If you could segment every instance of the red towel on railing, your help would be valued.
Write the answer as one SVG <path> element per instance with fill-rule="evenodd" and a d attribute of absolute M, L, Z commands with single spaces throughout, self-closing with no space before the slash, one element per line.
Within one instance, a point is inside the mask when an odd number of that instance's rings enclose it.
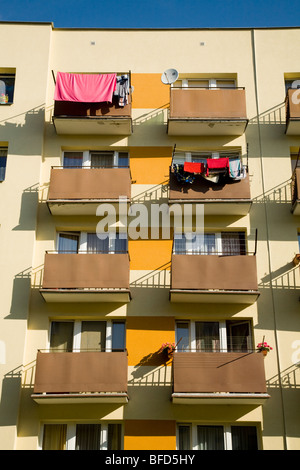
<path fill-rule="evenodd" d="M 58 72 L 57 75 L 54 100 L 59 101 L 66 101 L 90 103 L 91 102 L 112 102 L 113 94 L 116 89 L 116 74 L 75 74 Z"/>
<path fill-rule="evenodd" d="M 215 158 L 217 159 L 212 158 L 211 159 L 207 159 L 207 169 L 206 173 L 207 177 L 209 175 L 209 171 L 215 169 L 224 169 L 229 168 L 229 159 L 227 158 Z"/>
<path fill-rule="evenodd" d="M 203 173 L 204 171 L 204 163 L 198 162 L 185 162 L 184 165 L 184 171 L 190 173 Z"/>

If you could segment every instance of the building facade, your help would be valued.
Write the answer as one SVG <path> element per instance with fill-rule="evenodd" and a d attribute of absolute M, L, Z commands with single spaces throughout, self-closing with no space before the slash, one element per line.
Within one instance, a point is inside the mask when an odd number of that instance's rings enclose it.
<path fill-rule="evenodd" d="M 300 142 L 300 65 L 300 28 L 145 30 L 60 29 L 49 23 L 1 23 L 0 104 L 0 215 L 1 265 L 0 368 L 1 374 L 0 445 L 3 450 L 73 449 L 132 450 L 188 450 L 227 449 L 300 450 L 300 377 L 299 254 L 298 161 Z M 165 343 L 176 344 L 170 356 L 161 350 Z M 265 357 L 258 345 L 265 341 L 272 348 Z"/>

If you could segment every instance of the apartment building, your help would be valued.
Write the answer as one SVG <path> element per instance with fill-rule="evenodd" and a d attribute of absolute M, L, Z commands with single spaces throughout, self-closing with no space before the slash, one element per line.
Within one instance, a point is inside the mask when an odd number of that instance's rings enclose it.
<path fill-rule="evenodd" d="M 61 29 L 50 23 L 0 23 L 0 27 L 1 47 L 0 80 L 0 198 L 1 284 L 0 349 L 1 392 L 0 409 L 0 449 L 8 450 L 100 449 L 105 450 L 300 450 L 300 359 L 299 198 L 300 99 L 297 86 L 300 82 L 300 28 L 143 30 Z M 176 346 L 168 356 L 161 349 L 166 342 Z M 266 356 L 258 345 L 265 341 L 271 348 Z M 181 224 L 185 213 L 189 224 Z"/>

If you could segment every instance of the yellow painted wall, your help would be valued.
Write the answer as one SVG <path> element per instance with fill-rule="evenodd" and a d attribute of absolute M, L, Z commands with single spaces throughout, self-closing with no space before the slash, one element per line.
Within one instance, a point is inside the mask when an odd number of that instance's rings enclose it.
<path fill-rule="evenodd" d="M 164 421 L 162 420 L 125 420 L 124 441 L 124 450 L 176 450 L 176 422 L 169 420 Z"/>
<path fill-rule="evenodd" d="M 169 179 L 169 169 L 172 159 L 172 147 L 129 147 L 130 159 L 130 167 L 132 179 L 135 184 L 161 184 Z"/>
<path fill-rule="evenodd" d="M 164 108 L 168 106 L 170 101 L 170 94 L 169 87 L 161 82 L 161 74 L 153 73 L 132 73 L 131 78 L 131 82 L 134 88 L 132 99 L 132 108 Z"/>
<path fill-rule="evenodd" d="M 170 266 L 166 266 L 171 260 L 172 246 L 173 240 L 156 240 L 148 239 L 146 240 L 139 239 L 135 240 L 128 240 L 128 247 L 130 259 L 130 270 L 147 270 L 166 269 L 170 269 Z"/>
<path fill-rule="evenodd" d="M 133 366 L 138 364 L 147 366 L 156 365 L 160 365 L 164 363 L 164 358 L 158 352 L 162 344 L 166 342 L 175 342 L 175 320 L 171 317 L 149 317 L 143 316 L 143 311 L 141 310 L 141 317 L 127 317 L 127 339 L 128 361 L 128 366 Z"/>

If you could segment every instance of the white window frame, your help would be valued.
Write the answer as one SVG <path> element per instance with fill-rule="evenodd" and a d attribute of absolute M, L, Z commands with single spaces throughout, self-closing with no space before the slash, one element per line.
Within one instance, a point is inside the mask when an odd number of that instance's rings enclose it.
<path fill-rule="evenodd" d="M 177 423 L 176 430 L 176 450 L 180 450 L 179 447 L 179 426 L 190 426 L 190 436 L 191 450 L 198 451 L 197 432 L 197 426 L 222 426 L 223 428 L 224 450 L 232 450 L 232 437 L 231 426 L 236 426 L 239 424 L 232 423 L 232 424 L 212 423 L 209 424 L 200 422 L 190 423 L 192 422 L 184 422 L 180 423 Z M 257 425 L 250 424 L 244 423 L 245 426 L 251 426 L 256 428 L 257 440 L 258 450 L 259 448 L 259 434 Z M 241 423 L 241 428 L 243 425 Z"/>
<path fill-rule="evenodd" d="M 105 321 L 106 325 L 106 333 L 105 352 L 108 352 L 112 351 L 112 343 L 113 337 L 112 339 L 113 322 L 123 322 L 125 325 L 124 348 L 126 348 L 126 322 L 121 319 L 116 319 L 114 320 L 94 320 L 97 321 Z M 62 320 L 60 321 L 73 323 L 74 328 L 73 329 L 73 337 L 72 352 L 80 352 L 81 340 L 82 325 L 82 321 L 86 320 Z M 58 322 L 61 320 L 52 320 L 50 323 L 48 331 L 49 331 L 48 338 L 48 351 L 50 348 L 51 330 L 53 322 Z"/>
<path fill-rule="evenodd" d="M 81 253 L 86 254 L 87 252 L 87 237 L 88 233 L 94 233 L 90 231 L 80 231 L 79 234 L 79 242 L 78 253 Z M 109 238 L 109 253 L 112 254 L 116 254 L 116 252 L 114 249 L 114 242 L 115 232 L 106 232 L 106 233 Z M 55 245 L 55 250 L 58 254 L 59 250 L 59 240 L 60 234 L 67 233 L 69 232 L 66 230 L 62 230 L 57 232 Z M 70 230 L 71 234 L 72 230 Z M 124 232 L 119 232 L 122 233 Z"/>
<path fill-rule="evenodd" d="M 190 320 L 178 319 L 175 323 L 175 331 L 176 343 L 179 339 L 177 335 L 177 323 L 187 323 L 189 327 L 188 329 L 189 333 L 189 352 L 197 352 L 196 345 L 196 322 L 203 321 L 201 320 Z M 228 352 L 227 341 L 227 329 L 225 320 L 215 320 L 219 323 L 219 328 L 220 350 L 223 352 Z M 243 320 L 249 323 L 249 327 L 251 342 L 253 337 L 252 332 L 251 324 L 250 320 Z M 210 320 L 202 320 L 209 323 Z M 238 320 L 236 324 L 240 323 Z"/>
<path fill-rule="evenodd" d="M 62 422 L 52 423 L 54 422 L 48 423 L 46 422 L 41 424 L 40 430 L 38 438 L 38 450 L 42 450 L 43 439 L 44 431 L 44 426 L 47 424 L 67 424 L 66 441 L 66 450 L 75 450 L 76 442 L 76 424 L 101 424 L 100 446 L 99 450 L 104 450 L 104 451 L 108 450 L 108 424 L 121 424 L 121 450 L 123 449 L 124 437 L 124 429 L 123 425 L 120 421 L 114 422 L 111 421 L 107 422 L 100 422 L 98 423 L 91 422 L 83 423 L 60 423 Z"/>
<path fill-rule="evenodd" d="M 91 154 L 99 152 L 100 153 L 106 150 L 93 150 L 95 151 L 87 150 L 82 150 L 76 151 L 78 150 L 73 150 L 75 153 L 75 151 L 81 153 L 82 153 L 83 157 L 82 162 L 82 168 L 91 168 Z M 128 161 L 129 159 L 129 153 L 127 150 L 121 151 L 113 151 L 113 167 L 111 168 L 118 168 L 119 166 L 119 153 L 127 153 L 128 155 Z M 61 161 L 61 165 L 63 168 L 64 156 L 65 152 L 67 153 L 73 151 L 71 150 L 65 150 L 63 151 L 62 152 Z"/>

